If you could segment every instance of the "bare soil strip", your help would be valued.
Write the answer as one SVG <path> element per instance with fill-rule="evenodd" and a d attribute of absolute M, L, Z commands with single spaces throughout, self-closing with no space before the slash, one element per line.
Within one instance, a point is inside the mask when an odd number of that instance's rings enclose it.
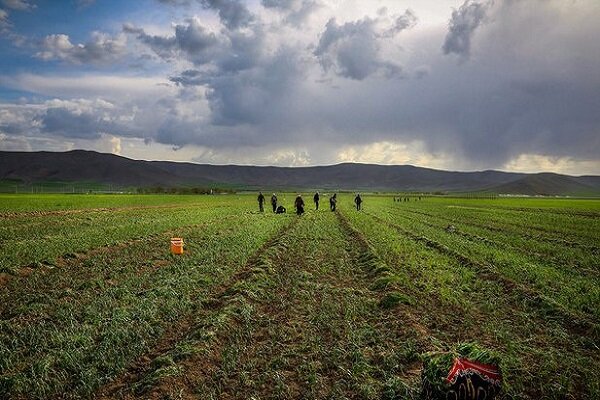
<path fill-rule="evenodd" d="M 351 248 L 355 250 L 352 256 L 354 265 L 362 266 L 365 270 L 365 274 L 370 277 L 371 283 L 380 276 L 384 275 L 388 270 L 386 263 L 376 255 L 375 251 L 361 232 L 354 228 L 342 213 L 338 212 L 336 215 L 342 229 L 347 236 L 348 240 L 352 243 Z M 422 338 L 428 338 L 429 341 L 435 340 L 435 335 L 420 321 L 420 317 L 414 313 L 414 309 L 409 306 L 399 307 L 400 320 L 406 320 L 414 329 L 422 334 Z M 382 288 L 383 292 L 388 292 L 396 288 L 392 285 L 388 285 Z"/>

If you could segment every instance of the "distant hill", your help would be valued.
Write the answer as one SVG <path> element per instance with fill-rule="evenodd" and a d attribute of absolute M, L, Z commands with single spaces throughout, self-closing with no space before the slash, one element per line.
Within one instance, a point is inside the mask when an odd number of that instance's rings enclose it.
<path fill-rule="evenodd" d="M 542 195 L 590 195 L 599 192 L 598 180 L 590 179 L 596 177 L 574 177 L 550 173 L 538 173 L 540 174 L 528 175 L 514 181 L 497 186 L 490 190 L 496 193 L 517 194 Z"/>
<path fill-rule="evenodd" d="M 534 174 L 512 173 L 496 171 L 464 172 L 453 172 L 403 165 L 395 166 L 347 163 L 329 166 L 305 167 L 268 167 L 227 165 L 223 166 L 203 164 L 134 160 L 119 156 L 89 151 L 75 150 L 67 152 L 0 152 L 0 180 L 16 180 L 28 183 L 36 183 L 52 181 L 69 182 L 93 182 L 134 187 L 161 186 L 165 187 L 184 186 L 223 186 L 253 189 L 330 189 L 349 190 L 470 192 L 475 191 L 512 194 L 543 195 L 579 194 L 583 195 L 600 194 L 600 176 L 575 177 L 549 173 Z"/>

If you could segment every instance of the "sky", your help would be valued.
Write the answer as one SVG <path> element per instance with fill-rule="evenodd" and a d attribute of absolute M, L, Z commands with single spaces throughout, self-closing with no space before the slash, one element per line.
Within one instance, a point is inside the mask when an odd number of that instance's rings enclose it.
<path fill-rule="evenodd" d="M 0 0 L 0 151 L 22 151 L 87 149 L 117 154 L 136 159 L 184 161 L 201 163 L 292 166 L 325 165 L 349 162 L 414 165 L 449 170 L 499 170 L 523 172 L 549 171 L 574 175 L 600 174 L 600 23 L 600 1 L 594 0 L 113 0 Z"/>

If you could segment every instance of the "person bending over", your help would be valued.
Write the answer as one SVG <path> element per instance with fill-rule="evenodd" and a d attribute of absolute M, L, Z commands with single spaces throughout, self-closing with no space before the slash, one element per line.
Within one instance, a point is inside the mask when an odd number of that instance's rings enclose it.
<path fill-rule="evenodd" d="M 332 195 L 329 200 L 330 204 L 330 209 L 332 212 L 336 211 L 337 195 L 335 194 Z"/>

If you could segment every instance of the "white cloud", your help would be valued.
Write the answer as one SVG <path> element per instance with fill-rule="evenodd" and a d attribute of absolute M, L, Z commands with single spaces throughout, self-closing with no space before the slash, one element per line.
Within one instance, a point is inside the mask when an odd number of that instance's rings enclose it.
<path fill-rule="evenodd" d="M 336 161 L 341 162 L 351 162 L 396 165 L 402 165 L 406 164 L 420 166 L 427 166 L 432 168 L 461 170 L 459 169 L 468 169 L 466 165 L 460 165 L 451 155 L 440 153 L 430 153 L 422 142 L 416 141 L 405 143 L 386 141 L 382 141 L 363 145 L 344 146 L 337 152 Z"/>
<path fill-rule="evenodd" d="M 32 151 L 31 145 L 27 139 L 23 136 L 9 135 L 0 132 L 0 151 Z"/>
<path fill-rule="evenodd" d="M 8 31 L 11 26 L 8 13 L 7 11 L 0 9 L 0 33 L 4 33 Z"/>
<path fill-rule="evenodd" d="M 31 10 L 36 7 L 35 5 L 26 0 L 1 0 L 1 3 L 6 7 L 10 9 L 22 11 L 27 11 Z"/>
<path fill-rule="evenodd" d="M 573 175 L 600 175 L 600 160 L 578 160 L 571 157 L 559 157 L 536 154 L 522 154 L 503 165 L 502 169 L 513 172 L 524 172 L 528 173 L 543 172 L 552 172 Z"/>
<path fill-rule="evenodd" d="M 118 60 L 124 55 L 126 48 L 126 36 L 122 34 L 113 37 L 101 32 L 92 32 L 91 40 L 84 44 L 72 44 L 69 36 L 64 34 L 54 34 L 46 36 L 41 43 L 41 50 L 35 55 L 39 58 L 45 60 L 60 60 L 75 64 L 107 64 Z"/>
<path fill-rule="evenodd" d="M 75 76 L 37 75 L 31 74 L 21 74 L 14 76 L 0 75 L 0 85 L 13 89 L 51 97 L 98 97 L 122 101 L 138 98 L 156 98 L 165 95 L 173 96 L 177 91 L 169 82 L 167 77 L 159 76 L 147 77 L 124 76 L 91 74 Z"/>
<path fill-rule="evenodd" d="M 122 149 L 122 138 L 118 137 L 108 134 L 102 134 L 98 140 L 94 147 L 95 150 L 102 152 L 113 153 L 111 154 L 121 155 Z"/>

